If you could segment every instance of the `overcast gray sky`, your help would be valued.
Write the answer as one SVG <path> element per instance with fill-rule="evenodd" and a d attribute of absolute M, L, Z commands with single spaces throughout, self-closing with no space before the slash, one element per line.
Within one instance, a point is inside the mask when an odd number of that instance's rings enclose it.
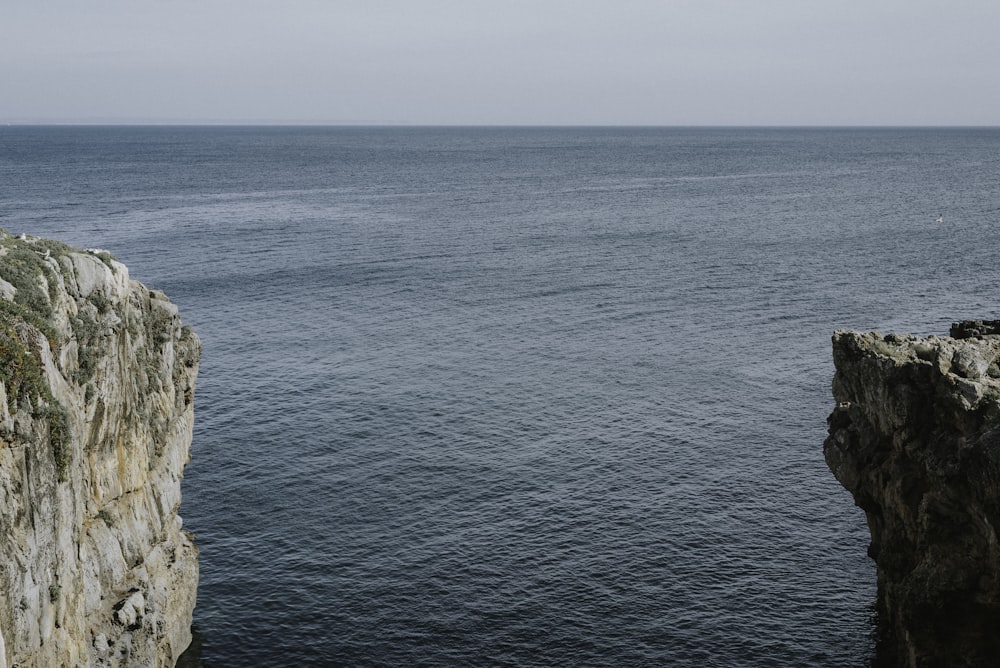
<path fill-rule="evenodd" d="M 199 122 L 349 122 L 426 124 L 877 125 L 1000 125 L 1000 3 L 996 0 L 9 0 L 0 0 L 0 122 Z"/>

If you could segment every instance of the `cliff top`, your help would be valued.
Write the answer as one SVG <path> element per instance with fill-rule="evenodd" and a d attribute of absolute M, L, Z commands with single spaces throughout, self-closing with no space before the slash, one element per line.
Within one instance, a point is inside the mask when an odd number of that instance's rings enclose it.
<path fill-rule="evenodd" d="M 972 408 L 985 399 L 1000 402 L 1000 327 L 991 328 L 982 321 L 963 321 L 952 325 L 952 336 L 940 337 L 932 335 L 926 337 L 904 334 L 839 330 L 833 334 L 834 361 L 839 369 L 842 361 L 870 358 L 885 366 L 901 367 L 907 365 L 931 367 L 958 391 L 967 408 Z"/>

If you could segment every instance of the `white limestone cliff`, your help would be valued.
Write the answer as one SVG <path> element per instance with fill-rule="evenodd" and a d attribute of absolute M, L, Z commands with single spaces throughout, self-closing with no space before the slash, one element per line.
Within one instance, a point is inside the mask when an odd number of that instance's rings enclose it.
<path fill-rule="evenodd" d="M 171 666 L 188 645 L 198 577 L 197 550 L 179 515 L 181 480 L 189 455 L 193 423 L 193 394 L 200 352 L 199 338 L 180 323 L 177 308 L 162 294 L 130 279 L 127 268 L 102 251 L 81 251 L 52 241 L 12 236 L 0 230 L 0 666 Z"/>

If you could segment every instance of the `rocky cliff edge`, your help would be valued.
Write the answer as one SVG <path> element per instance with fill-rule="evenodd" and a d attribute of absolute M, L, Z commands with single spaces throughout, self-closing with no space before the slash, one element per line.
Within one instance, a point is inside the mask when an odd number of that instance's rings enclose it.
<path fill-rule="evenodd" d="M 953 325 L 949 338 L 839 331 L 832 338 L 836 371 L 832 391 L 838 404 L 829 419 L 829 434 L 823 449 L 831 470 L 866 514 L 871 536 L 869 554 L 877 563 L 878 605 L 881 634 L 878 665 L 925 666 L 993 666 L 1000 657 L 1000 543 L 996 537 L 1000 519 L 1000 364 L 1000 322 L 970 321 Z"/>
<path fill-rule="evenodd" d="M 103 251 L 82 251 L 57 242 L 0 232 L 0 668 L 38 666 L 172 666 L 188 644 L 198 576 L 197 551 L 178 514 L 182 473 L 188 461 L 193 422 L 193 395 L 201 344 L 192 331 L 181 325 L 177 309 L 163 294 L 130 279 L 127 268 Z"/>

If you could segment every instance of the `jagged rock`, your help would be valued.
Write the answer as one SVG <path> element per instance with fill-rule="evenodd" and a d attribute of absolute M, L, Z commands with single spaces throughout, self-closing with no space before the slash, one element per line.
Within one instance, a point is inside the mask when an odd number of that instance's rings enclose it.
<path fill-rule="evenodd" d="M 124 627 L 133 627 L 136 623 L 140 621 L 145 612 L 145 600 L 141 592 L 137 590 L 130 595 L 115 606 L 115 620 Z"/>
<path fill-rule="evenodd" d="M 957 339 L 976 338 L 991 335 L 995 335 L 1000 334 L 1000 320 L 970 320 L 953 323 L 950 329 L 950 337 Z"/>
<path fill-rule="evenodd" d="M 179 515 L 181 478 L 188 459 L 193 425 L 193 395 L 201 344 L 190 328 L 182 327 L 176 308 L 164 296 L 130 279 L 127 268 L 103 252 L 87 252 L 47 240 L 12 236 L 0 230 L 0 666 L 172 666 L 188 644 L 198 579 L 197 550 L 190 534 L 182 530 Z"/>
<path fill-rule="evenodd" d="M 823 447 L 829 467 L 866 514 L 871 536 L 869 554 L 877 564 L 879 618 L 882 637 L 879 648 L 881 665 L 920 666 L 994 666 L 1000 658 L 1000 544 L 996 538 L 1000 519 L 1000 380 L 988 373 L 1000 356 L 1000 333 L 981 321 L 954 324 L 951 331 L 960 337 L 921 337 L 838 331 L 833 335 L 835 409 L 829 418 L 829 435 Z"/>

